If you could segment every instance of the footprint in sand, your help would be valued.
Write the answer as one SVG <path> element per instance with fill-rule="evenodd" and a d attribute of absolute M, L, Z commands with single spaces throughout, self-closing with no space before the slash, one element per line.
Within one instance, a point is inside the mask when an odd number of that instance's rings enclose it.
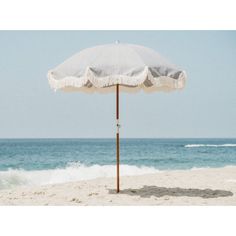
<path fill-rule="evenodd" d="M 77 198 L 73 198 L 72 197 L 71 202 L 82 203 L 82 201 L 81 201 Z"/>
<path fill-rule="evenodd" d="M 42 191 L 39 192 L 34 192 L 35 195 L 44 195 L 46 193 Z"/>
<path fill-rule="evenodd" d="M 98 195 L 98 193 L 91 193 L 89 194 L 87 195 L 89 196 Z"/>

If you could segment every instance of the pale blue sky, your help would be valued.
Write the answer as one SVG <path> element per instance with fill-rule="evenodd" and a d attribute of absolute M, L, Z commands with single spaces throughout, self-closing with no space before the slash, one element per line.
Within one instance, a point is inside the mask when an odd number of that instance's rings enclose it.
<path fill-rule="evenodd" d="M 126 43 L 140 44 L 154 49 L 174 63 L 186 70 L 188 77 L 186 88 L 180 92 L 147 94 L 143 93 L 131 94 L 121 94 L 120 99 L 121 137 L 149 137 L 153 138 L 166 137 L 236 137 L 236 31 L 86 31 L 0 31 L 0 138 L 23 138 L 74 137 L 115 137 L 115 94 L 91 94 L 54 92 L 49 88 L 46 76 L 48 70 L 54 67 L 81 49 L 99 44 L 113 43 L 117 40 Z"/>

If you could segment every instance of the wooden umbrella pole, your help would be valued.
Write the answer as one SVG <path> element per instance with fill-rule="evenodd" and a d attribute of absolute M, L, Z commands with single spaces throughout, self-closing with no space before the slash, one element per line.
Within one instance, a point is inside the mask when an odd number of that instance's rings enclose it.
<path fill-rule="evenodd" d="M 119 185 L 119 153 L 120 155 L 119 150 L 119 130 L 120 126 L 119 121 L 119 84 L 117 84 L 116 87 L 116 117 L 117 125 L 116 142 L 116 153 L 117 169 L 117 192 L 118 194 L 120 190 Z"/>

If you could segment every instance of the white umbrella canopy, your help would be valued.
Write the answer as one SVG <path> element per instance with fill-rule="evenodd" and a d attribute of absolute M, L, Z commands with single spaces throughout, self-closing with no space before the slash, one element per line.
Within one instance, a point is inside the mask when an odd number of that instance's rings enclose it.
<path fill-rule="evenodd" d="M 118 43 L 114 43 L 85 49 L 76 54 L 55 68 L 48 72 L 48 78 L 51 87 L 56 90 L 93 92 L 99 92 L 103 93 L 115 91 L 115 85 L 119 83 L 121 91 L 132 92 L 143 90 L 146 92 L 161 91 L 169 91 L 183 88 L 185 84 L 186 74 L 185 72 L 174 65 L 168 62 L 152 49 L 138 45 Z"/>
<path fill-rule="evenodd" d="M 75 91 L 92 92 L 99 92 L 103 93 L 116 91 L 116 117 L 117 123 L 116 144 L 117 194 L 120 190 L 119 183 L 120 144 L 119 139 L 119 90 L 127 92 L 133 92 L 141 90 L 146 92 L 163 91 L 170 91 L 184 88 L 186 79 L 186 73 L 174 65 L 168 62 L 152 49 L 138 45 L 128 44 L 122 44 L 118 42 L 113 44 L 102 45 L 82 50 L 55 68 L 48 72 L 48 78 L 50 86 L 55 90 L 61 90 L 69 92 Z"/>

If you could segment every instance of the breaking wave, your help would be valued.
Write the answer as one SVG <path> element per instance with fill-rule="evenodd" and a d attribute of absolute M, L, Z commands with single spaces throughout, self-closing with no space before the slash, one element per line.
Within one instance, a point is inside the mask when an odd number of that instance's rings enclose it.
<path fill-rule="evenodd" d="M 236 147 L 236 144 L 187 144 L 189 145 L 185 145 L 185 147 L 189 148 L 198 147 Z"/>
<path fill-rule="evenodd" d="M 116 165 L 96 165 L 88 166 L 78 163 L 70 163 L 67 167 L 63 168 L 43 170 L 30 170 L 30 171 L 22 169 L 10 169 L 6 171 L 0 171 L 0 189 L 6 189 L 15 187 L 20 186 L 32 186 L 62 183 L 69 182 L 99 178 L 106 177 L 115 177 L 116 173 Z M 140 167 L 129 165 L 120 165 L 120 175 L 122 176 L 127 175 L 125 176 L 139 175 L 158 172 L 158 170 L 154 168 L 144 166 Z"/>

